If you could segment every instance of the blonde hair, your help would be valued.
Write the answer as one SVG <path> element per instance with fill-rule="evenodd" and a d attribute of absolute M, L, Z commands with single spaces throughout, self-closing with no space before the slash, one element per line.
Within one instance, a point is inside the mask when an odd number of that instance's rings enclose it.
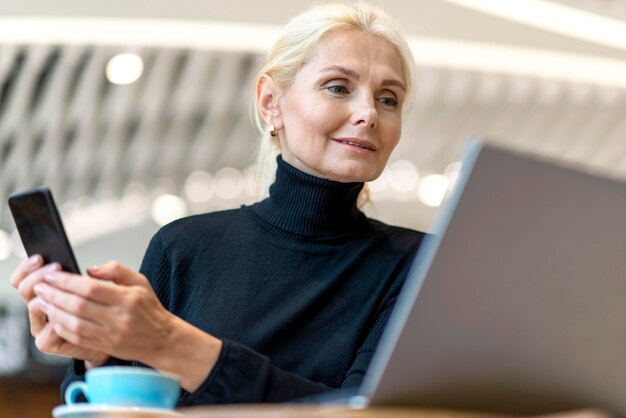
<path fill-rule="evenodd" d="M 349 30 L 371 34 L 386 40 L 397 52 L 401 58 L 403 75 L 407 90 L 407 103 L 412 102 L 414 94 L 414 61 L 410 50 L 400 31 L 396 29 L 388 15 L 378 8 L 361 3 L 351 5 L 343 4 L 328 4 L 315 6 L 293 18 L 285 27 L 281 35 L 270 51 L 264 65 L 257 75 L 257 80 L 263 75 L 269 75 L 280 87 L 285 88 L 291 85 L 298 71 L 325 34 L 337 30 Z M 268 127 L 258 109 L 254 113 L 255 124 L 261 136 L 257 159 L 257 174 L 259 183 L 266 194 L 269 186 L 275 180 L 276 166 L 276 158 L 281 152 L 278 136 L 272 137 Z M 359 201 L 368 201 L 368 191 L 366 186 L 362 191 Z"/>

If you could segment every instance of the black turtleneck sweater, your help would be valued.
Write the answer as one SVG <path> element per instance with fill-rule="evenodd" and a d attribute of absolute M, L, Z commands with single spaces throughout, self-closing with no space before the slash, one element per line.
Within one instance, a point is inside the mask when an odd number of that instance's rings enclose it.
<path fill-rule="evenodd" d="M 184 218 L 162 228 L 151 241 L 140 269 L 149 279 L 164 306 L 179 317 L 222 340 L 223 347 L 215 366 L 205 382 L 193 393 L 183 393 L 179 405 L 249 402 L 279 402 L 343 387 L 357 387 L 361 382 L 423 235 L 416 231 L 390 226 L 368 218 L 357 209 L 356 202 L 363 183 L 340 183 L 313 177 L 290 166 L 279 157 L 277 175 L 268 198 L 252 206 Z M 81 376 L 83 362 L 75 362 L 64 384 Z"/>

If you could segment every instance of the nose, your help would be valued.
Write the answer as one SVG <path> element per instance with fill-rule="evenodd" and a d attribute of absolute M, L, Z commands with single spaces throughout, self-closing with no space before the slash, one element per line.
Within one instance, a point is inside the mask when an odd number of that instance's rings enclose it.
<path fill-rule="evenodd" d="M 373 98 L 368 100 L 362 100 L 355 104 L 352 115 L 352 121 L 353 125 L 358 126 L 367 126 L 372 129 L 377 126 L 378 113 Z"/>

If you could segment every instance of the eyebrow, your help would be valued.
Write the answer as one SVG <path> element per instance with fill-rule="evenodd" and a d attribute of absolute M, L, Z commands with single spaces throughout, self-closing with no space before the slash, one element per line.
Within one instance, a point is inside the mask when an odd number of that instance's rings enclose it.
<path fill-rule="evenodd" d="M 342 66 L 334 65 L 329 67 L 328 67 L 321 71 L 327 72 L 332 71 L 337 71 L 342 73 L 358 81 L 360 78 L 359 74 L 353 70 L 350 69 Z"/>
<path fill-rule="evenodd" d="M 333 71 L 337 71 L 342 73 L 358 81 L 360 78 L 359 74 L 353 70 L 342 66 L 337 65 L 333 65 L 322 70 L 324 72 Z M 384 79 L 381 84 L 384 86 L 396 86 L 402 89 L 402 90 L 406 91 L 406 88 L 404 84 L 398 80 L 394 79 Z"/>
<path fill-rule="evenodd" d="M 382 81 L 382 85 L 385 86 L 396 86 L 400 88 L 404 91 L 406 92 L 406 88 L 403 83 L 402 84 L 399 80 L 393 79 L 387 79 Z"/>

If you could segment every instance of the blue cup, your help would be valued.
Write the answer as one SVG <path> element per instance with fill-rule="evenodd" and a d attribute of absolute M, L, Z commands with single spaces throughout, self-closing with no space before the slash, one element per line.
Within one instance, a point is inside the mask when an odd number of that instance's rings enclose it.
<path fill-rule="evenodd" d="M 151 369 L 136 367 L 111 366 L 92 369 L 86 372 L 85 382 L 79 381 L 72 382 L 67 388 L 64 395 L 66 404 L 70 405 L 77 404 L 76 400 L 79 394 L 83 393 L 89 403 L 105 405 L 162 408 L 173 408 L 177 403 L 180 393 L 180 383 L 178 379 Z"/>

